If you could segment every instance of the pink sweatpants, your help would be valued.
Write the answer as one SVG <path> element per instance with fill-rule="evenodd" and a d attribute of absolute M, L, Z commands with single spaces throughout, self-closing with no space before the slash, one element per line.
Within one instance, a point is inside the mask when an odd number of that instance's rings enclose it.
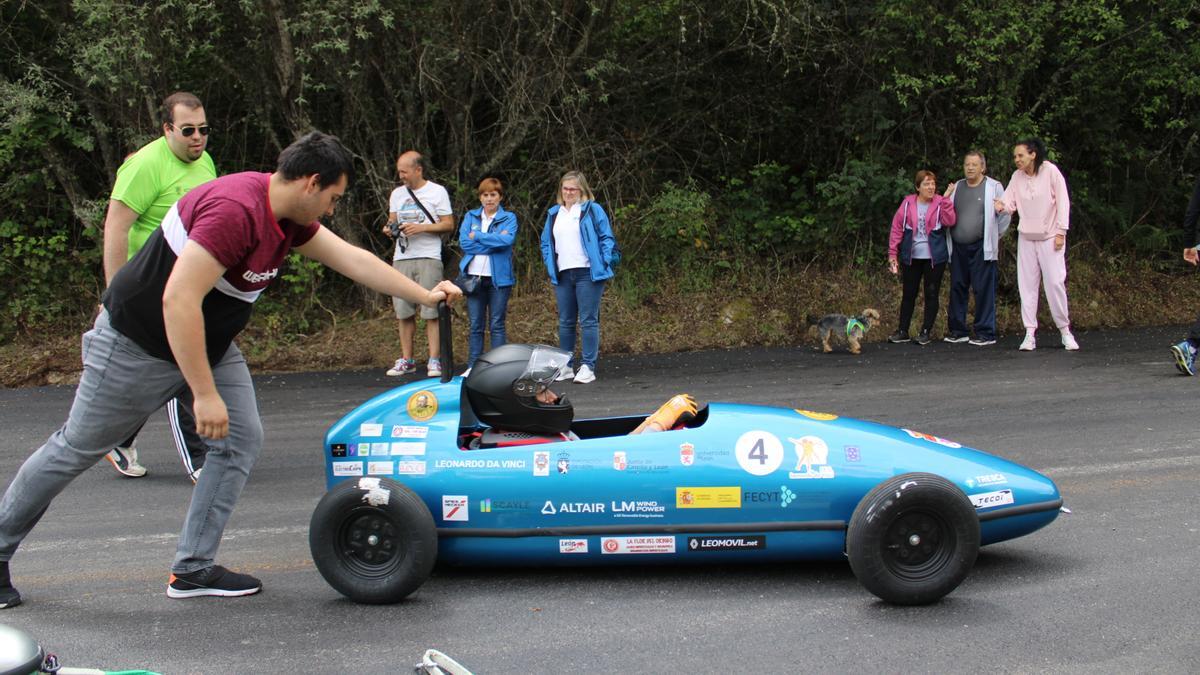
<path fill-rule="evenodd" d="M 1017 262 L 1022 321 L 1027 332 L 1036 331 L 1039 299 L 1039 280 L 1043 285 L 1053 320 L 1060 331 L 1068 331 L 1070 325 L 1066 287 L 1066 246 L 1056 252 L 1054 248 L 1054 237 L 1039 242 L 1019 236 Z"/>

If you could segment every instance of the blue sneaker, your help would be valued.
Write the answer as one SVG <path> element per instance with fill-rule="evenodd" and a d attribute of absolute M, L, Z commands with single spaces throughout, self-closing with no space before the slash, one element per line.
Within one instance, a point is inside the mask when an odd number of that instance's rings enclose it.
<path fill-rule="evenodd" d="M 1197 350 L 1189 341 L 1186 340 L 1174 345 L 1170 348 L 1177 368 L 1182 374 L 1189 375 L 1195 375 L 1195 362 Z"/>

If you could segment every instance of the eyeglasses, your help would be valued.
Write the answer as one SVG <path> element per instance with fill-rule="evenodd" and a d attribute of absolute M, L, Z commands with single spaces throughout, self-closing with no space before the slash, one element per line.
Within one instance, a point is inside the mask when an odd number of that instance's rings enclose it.
<path fill-rule="evenodd" d="M 191 137 L 198 131 L 202 137 L 210 134 L 210 128 L 208 125 L 196 126 L 177 126 L 171 122 L 170 124 L 185 137 Z"/>
<path fill-rule="evenodd" d="M 576 187 L 562 187 L 561 190 L 563 192 L 581 192 L 580 188 Z"/>

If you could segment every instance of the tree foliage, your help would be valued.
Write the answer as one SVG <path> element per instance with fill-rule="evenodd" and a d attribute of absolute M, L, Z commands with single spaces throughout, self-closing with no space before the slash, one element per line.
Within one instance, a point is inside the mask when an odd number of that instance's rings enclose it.
<path fill-rule="evenodd" d="M 106 0 L 9 0 L 0 5 L 0 310 L 0 336 L 86 313 L 99 295 L 100 227 L 110 185 L 124 156 L 157 135 L 156 103 L 177 88 L 198 93 L 215 130 L 209 145 L 220 172 L 270 169 L 280 148 L 314 127 L 339 135 L 357 157 L 361 179 L 330 226 L 350 240 L 384 252 L 389 243 L 377 235 L 400 150 L 417 147 L 434 162 L 436 178 L 454 191 L 459 212 L 474 205 L 473 185 L 484 175 L 502 176 L 523 223 L 517 267 L 523 279 L 542 275 L 536 241 L 559 174 L 570 167 L 585 171 L 615 218 L 628 255 L 620 284 L 650 288 L 670 270 L 686 270 L 692 284 L 769 260 L 786 265 L 824 258 L 865 263 L 881 258 L 888 216 L 917 168 L 957 177 L 962 152 L 973 147 L 988 153 L 991 173 L 1007 183 L 1012 142 L 1033 134 L 1044 138 L 1071 185 L 1075 242 L 1111 255 L 1156 253 L 1170 248 L 1197 158 L 1197 101 L 1200 94 L 1200 11 L 1194 1 L 1063 0 L 1020 3 L 806 0 L 731 0 L 727 2 L 603 0 L 429 0 L 420 3 L 371 0 L 164 0 L 153 3 Z M 288 295 L 309 306 L 364 302 L 338 281 L 305 272 L 296 278 L 314 287 Z"/>

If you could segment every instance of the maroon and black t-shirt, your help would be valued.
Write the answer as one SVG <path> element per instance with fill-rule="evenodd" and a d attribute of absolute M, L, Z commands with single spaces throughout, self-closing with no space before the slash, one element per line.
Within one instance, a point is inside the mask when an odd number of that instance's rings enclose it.
<path fill-rule="evenodd" d="M 269 202 L 268 189 L 270 174 L 251 172 L 223 176 L 191 190 L 170 209 L 159 227 L 143 247 L 114 277 L 102 300 L 109 313 L 111 325 L 155 357 L 175 361 L 167 340 L 161 299 L 169 276 L 188 239 L 200 245 L 227 269 L 202 302 L 207 353 L 211 363 L 217 362 L 249 320 L 253 303 L 276 275 L 290 249 L 307 243 L 318 231 L 319 223 L 298 224 L 288 220 L 276 221 Z"/>

